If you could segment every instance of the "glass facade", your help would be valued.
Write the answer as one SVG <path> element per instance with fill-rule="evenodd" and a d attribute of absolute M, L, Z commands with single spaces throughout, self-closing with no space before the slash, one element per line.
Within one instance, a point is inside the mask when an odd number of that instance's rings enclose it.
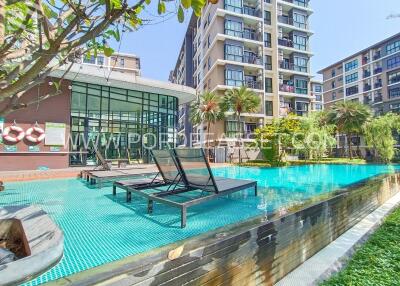
<path fill-rule="evenodd" d="M 83 156 L 71 155 L 70 165 L 84 165 L 94 160 L 93 146 L 97 145 L 100 151 L 106 159 L 127 158 L 129 153 L 130 158 L 150 162 L 149 148 L 162 149 L 175 146 L 178 111 L 178 101 L 176 97 L 164 95 L 92 84 L 73 82 L 72 87 L 71 110 L 71 132 L 72 138 L 71 151 L 88 151 L 87 155 Z"/>

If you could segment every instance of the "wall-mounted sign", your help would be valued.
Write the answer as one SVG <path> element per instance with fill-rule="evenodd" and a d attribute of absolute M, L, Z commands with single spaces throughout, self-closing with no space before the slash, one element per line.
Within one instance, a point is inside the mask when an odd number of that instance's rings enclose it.
<path fill-rule="evenodd" d="M 63 123 L 52 123 L 46 122 L 45 125 L 45 145 L 58 146 L 65 146 L 65 141 L 66 125 Z"/>
<path fill-rule="evenodd" d="M 28 149 L 29 152 L 40 152 L 40 150 L 39 146 L 29 146 Z"/>
<path fill-rule="evenodd" d="M 0 117 L 0 144 L 4 143 L 3 142 L 3 138 L 2 135 L 4 127 L 4 123 L 5 121 L 3 117 Z"/>
<path fill-rule="evenodd" d="M 7 152 L 17 152 L 17 146 L 15 145 L 4 145 L 4 151 Z"/>
<path fill-rule="evenodd" d="M 59 147 L 51 146 L 50 148 L 50 152 L 60 152 L 61 148 Z"/>

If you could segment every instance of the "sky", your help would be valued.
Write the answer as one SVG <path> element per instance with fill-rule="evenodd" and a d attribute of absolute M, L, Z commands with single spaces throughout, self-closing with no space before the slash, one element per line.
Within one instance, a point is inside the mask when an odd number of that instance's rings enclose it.
<path fill-rule="evenodd" d="M 310 4 L 315 13 L 310 17 L 311 29 L 315 33 L 311 38 L 311 49 L 314 55 L 311 61 L 312 73 L 316 74 L 319 70 L 390 36 L 400 32 L 400 0 L 311 0 Z M 124 34 L 121 45 L 115 48 L 123 52 L 137 54 L 141 59 L 142 76 L 149 78 L 167 81 L 170 71 L 174 68 L 187 26 L 191 12 L 186 12 L 184 23 L 179 23 L 175 15 L 168 15 L 162 18 L 156 17 L 157 13 L 155 4 L 157 0 L 152 3 L 142 14 L 142 18 L 153 20 L 151 25 L 146 25 L 137 31 Z M 391 14 L 399 14 L 398 18 L 386 19 Z M 170 6 L 170 11 L 175 8 Z"/>

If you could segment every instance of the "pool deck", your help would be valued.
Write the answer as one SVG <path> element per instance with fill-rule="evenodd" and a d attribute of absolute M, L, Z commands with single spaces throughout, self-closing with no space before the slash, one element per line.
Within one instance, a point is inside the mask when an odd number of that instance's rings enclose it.
<path fill-rule="evenodd" d="M 54 179 L 71 178 L 75 178 L 79 177 L 82 170 L 92 170 L 94 169 L 93 165 L 88 167 L 72 167 L 64 169 L 37 170 L 6 171 L 0 172 L 0 181 L 7 182 L 24 181 L 39 180 Z M 150 164 L 152 165 L 145 165 L 149 173 L 157 173 L 158 171 L 156 165 Z M 230 164 L 212 163 L 210 167 L 219 167 L 230 166 Z M 131 167 L 136 167 L 137 165 L 132 166 L 128 166 L 127 169 Z M 140 168 L 138 172 L 139 175 Z"/>

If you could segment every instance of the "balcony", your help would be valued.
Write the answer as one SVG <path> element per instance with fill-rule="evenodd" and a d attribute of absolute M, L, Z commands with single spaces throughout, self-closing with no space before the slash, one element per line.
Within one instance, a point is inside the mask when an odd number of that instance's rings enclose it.
<path fill-rule="evenodd" d="M 371 85 L 367 84 L 365 85 L 364 86 L 363 91 L 366 92 L 371 90 L 372 89 Z"/>
<path fill-rule="evenodd" d="M 261 13 L 260 10 L 256 9 L 256 8 L 244 5 L 242 9 L 242 14 L 248 15 L 256 17 L 261 17 Z"/>
<path fill-rule="evenodd" d="M 278 22 L 284 24 L 290 25 L 299 28 L 304 29 L 308 29 L 308 27 L 307 23 L 302 23 L 294 21 L 294 19 L 288 16 L 278 16 Z"/>
<path fill-rule="evenodd" d="M 305 7 L 307 8 L 309 7 L 308 2 L 308 0 L 302 0 L 304 1 L 298 0 L 284 0 L 282 1 L 287 2 L 301 7 Z"/>
<path fill-rule="evenodd" d="M 294 47 L 293 42 L 292 40 L 283 38 L 281 39 L 282 38 L 278 38 L 278 45 L 292 48 Z"/>
<path fill-rule="evenodd" d="M 252 80 L 245 80 L 244 83 L 245 86 L 252 89 L 262 89 L 262 83 L 258 81 Z"/>
<path fill-rule="evenodd" d="M 362 61 L 362 65 L 368 64 L 369 60 L 369 58 L 365 56 L 366 57 L 363 57 Z"/>
<path fill-rule="evenodd" d="M 382 82 L 376 82 L 374 85 L 374 87 L 375 89 L 383 87 L 382 86 Z"/>
<path fill-rule="evenodd" d="M 373 60 L 377 60 L 381 58 L 381 52 L 379 51 L 375 53 L 373 57 Z"/>
<path fill-rule="evenodd" d="M 372 99 L 369 97 L 364 97 L 363 103 L 365 104 L 369 104 L 372 103 Z"/>
<path fill-rule="evenodd" d="M 280 67 L 282 69 L 294 71 L 305 73 L 309 72 L 308 71 L 307 67 L 300 66 L 296 65 L 293 64 L 295 63 L 285 62 L 280 62 L 279 68 Z"/>
<path fill-rule="evenodd" d="M 229 4 L 230 3 L 225 3 L 224 8 L 225 10 L 230 11 L 237 13 L 251 16 L 256 17 L 262 17 L 261 12 L 259 9 L 247 5 L 243 5 L 242 7 Z"/>
<path fill-rule="evenodd" d="M 366 78 L 371 76 L 371 71 L 364 71 L 363 76 L 363 78 Z"/>
<path fill-rule="evenodd" d="M 243 62 L 245 63 L 258 65 L 262 65 L 263 61 L 262 62 L 262 58 L 255 56 L 257 55 L 247 54 L 246 56 L 246 53 L 243 57 Z"/>
<path fill-rule="evenodd" d="M 378 67 L 374 69 L 374 74 L 377 74 L 382 73 L 383 70 L 382 67 Z"/>
<path fill-rule="evenodd" d="M 226 34 L 224 35 L 228 35 L 236 37 L 243 38 L 256 41 L 260 41 L 260 38 L 259 33 L 253 30 L 245 29 L 242 31 L 235 30 L 229 29 L 225 29 L 224 33 Z"/>
<path fill-rule="evenodd" d="M 282 92 L 295 93 L 295 87 L 292 85 L 284 84 L 280 84 L 279 89 Z"/>
<path fill-rule="evenodd" d="M 382 94 L 378 94 L 380 95 L 374 96 L 374 103 L 379 103 L 383 101 L 383 99 Z"/>

